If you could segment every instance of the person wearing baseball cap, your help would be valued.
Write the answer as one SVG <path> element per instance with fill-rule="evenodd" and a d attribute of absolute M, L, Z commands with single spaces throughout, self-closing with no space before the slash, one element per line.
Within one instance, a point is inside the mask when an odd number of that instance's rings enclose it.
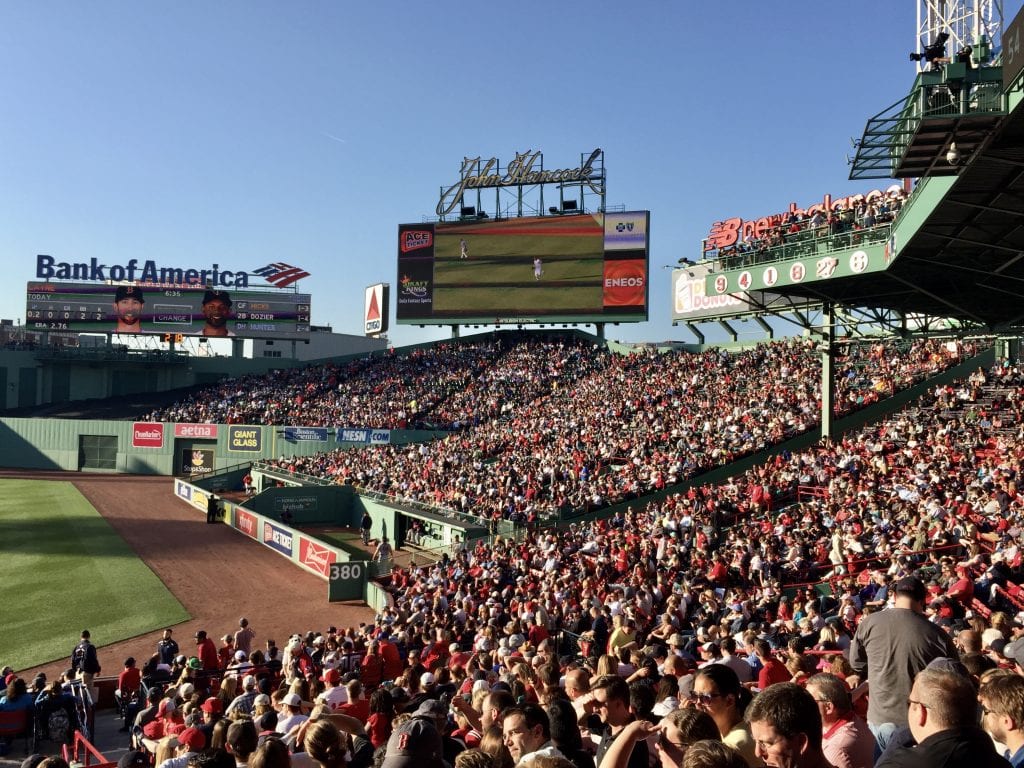
<path fill-rule="evenodd" d="M 244 676 L 242 683 L 243 691 L 232 700 L 225 711 L 225 715 L 231 717 L 233 713 L 238 712 L 246 716 L 251 716 L 255 703 L 255 701 L 259 693 L 257 689 L 257 679 L 251 674 Z"/>
<path fill-rule="evenodd" d="M 227 323 L 231 316 L 232 301 L 227 291 L 209 289 L 205 291 L 202 303 L 202 309 L 205 322 L 201 335 L 211 337 L 222 337 L 232 336 L 236 335 L 228 330 Z"/>
<path fill-rule="evenodd" d="M 280 707 L 278 711 L 278 723 L 276 728 L 276 732 L 282 735 L 286 735 L 295 727 L 308 720 L 308 716 L 301 713 L 302 705 L 302 698 L 296 693 L 288 693 L 282 698 Z"/>
<path fill-rule="evenodd" d="M 331 711 L 338 711 L 345 704 L 349 701 L 347 688 L 341 684 L 342 678 L 340 671 L 336 669 L 326 669 L 323 674 L 322 679 L 327 688 L 316 699 L 325 703 Z"/>
<path fill-rule="evenodd" d="M 959 658 L 952 638 L 923 614 L 927 591 L 921 580 L 913 575 L 897 580 L 893 588 L 895 599 L 893 606 L 867 615 L 860 622 L 850 647 L 849 658 L 855 672 L 870 683 L 870 692 L 867 719 L 880 755 L 897 729 L 908 726 L 907 700 L 911 692 L 915 678 L 933 659 L 941 657 Z"/>
<path fill-rule="evenodd" d="M 189 727 L 181 731 L 173 737 L 171 743 L 174 747 L 174 756 L 160 763 L 156 768 L 187 768 L 189 760 L 192 756 L 200 753 L 205 749 L 208 742 L 206 735 L 199 729 L 194 727 Z"/>
<path fill-rule="evenodd" d="M 384 760 L 380 768 L 445 768 L 441 735 L 433 719 L 416 716 L 407 721 L 394 730 L 387 743 Z"/>
<path fill-rule="evenodd" d="M 117 321 L 114 333 L 142 333 L 141 323 L 145 302 L 143 291 L 137 286 L 120 285 L 116 288 L 113 306 Z"/>
<path fill-rule="evenodd" d="M 207 745 L 211 742 L 214 726 L 222 717 L 223 709 L 223 705 L 220 699 L 216 697 L 208 697 L 200 706 L 202 722 L 197 728 L 205 735 Z"/>

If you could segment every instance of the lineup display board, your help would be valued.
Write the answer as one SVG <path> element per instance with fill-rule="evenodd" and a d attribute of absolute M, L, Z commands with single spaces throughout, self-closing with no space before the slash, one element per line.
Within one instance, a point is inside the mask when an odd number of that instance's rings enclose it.
<path fill-rule="evenodd" d="M 649 249 L 649 211 L 598 214 L 585 214 L 399 225 L 396 319 L 401 324 L 517 324 L 559 322 L 589 323 L 644 321 L 648 315 Z"/>
<path fill-rule="evenodd" d="M 160 287 L 90 283 L 29 282 L 27 287 L 26 324 L 30 330 L 43 331 L 52 330 L 100 333 L 178 334 L 193 336 L 286 339 L 305 339 L 309 338 L 311 295 L 280 291 L 226 290 L 192 286 Z"/>

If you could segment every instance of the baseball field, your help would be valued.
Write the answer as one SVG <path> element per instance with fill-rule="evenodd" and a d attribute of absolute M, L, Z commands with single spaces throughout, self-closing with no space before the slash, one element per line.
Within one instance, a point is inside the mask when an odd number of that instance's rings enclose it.
<path fill-rule="evenodd" d="M 163 626 L 176 624 L 190 618 L 184 607 L 71 482 L 34 480 L 0 479 L 0 584 L 4 585 L 0 626 L 0 664 L 22 670 L 69 656 L 78 631 L 88 629 L 104 643 L 127 639 Z M 124 497 L 125 506 L 144 503 L 143 499 Z M 103 672 L 116 674 L 121 666 L 116 667 Z"/>
<path fill-rule="evenodd" d="M 326 581 L 292 565 L 273 550 L 222 524 L 208 525 L 202 512 L 173 494 L 173 481 L 168 477 L 51 471 L 0 470 L 0 663 L 28 675 L 41 671 L 52 678 L 68 666 L 71 651 L 82 629 L 90 629 L 103 669 L 102 676 L 116 676 L 129 655 L 143 663 L 153 652 L 164 628 L 171 628 L 183 654 L 195 653 L 194 633 L 202 628 L 214 638 L 237 629 L 240 615 L 247 617 L 260 645 L 272 638 L 287 638 L 290 633 L 372 621 L 374 611 L 359 603 L 328 603 Z"/>
<path fill-rule="evenodd" d="M 603 224 L 592 214 L 568 217 L 530 219 L 469 225 L 437 226 L 434 254 L 434 311 L 476 314 L 483 312 L 502 314 L 539 313 L 543 311 L 574 312 L 600 312 L 603 299 Z"/>

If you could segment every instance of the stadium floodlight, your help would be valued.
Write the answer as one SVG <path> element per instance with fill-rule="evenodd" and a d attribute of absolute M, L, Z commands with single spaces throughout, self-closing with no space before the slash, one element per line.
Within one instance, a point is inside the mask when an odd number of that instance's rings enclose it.
<path fill-rule="evenodd" d="M 578 211 L 578 204 L 576 200 L 565 200 L 562 204 L 562 210 L 566 212 L 571 211 Z"/>
<path fill-rule="evenodd" d="M 460 216 L 465 217 L 472 217 L 476 215 L 476 210 L 475 206 L 463 206 L 460 210 Z"/>

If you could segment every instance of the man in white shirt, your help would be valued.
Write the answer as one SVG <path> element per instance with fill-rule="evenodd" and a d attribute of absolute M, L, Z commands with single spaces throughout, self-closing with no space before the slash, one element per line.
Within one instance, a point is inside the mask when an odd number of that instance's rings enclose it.
<path fill-rule="evenodd" d="M 302 701 L 299 695 L 294 693 L 288 693 L 282 700 L 281 705 L 278 711 L 279 717 L 276 732 L 283 735 L 287 735 L 292 729 L 309 719 L 308 716 L 301 714 Z"/>
<path fill-rule="evenodd" d="M 326 690 L 317 697 L 318 701 L 323 701 L 331 711 L 338 711 L 344 704 L 348 703 L 349 699 L 347 688 L 341 685 L 341 673 L 336 669 L 327 669 L 324 673 L 322 678 L 327 687 Z"/>

